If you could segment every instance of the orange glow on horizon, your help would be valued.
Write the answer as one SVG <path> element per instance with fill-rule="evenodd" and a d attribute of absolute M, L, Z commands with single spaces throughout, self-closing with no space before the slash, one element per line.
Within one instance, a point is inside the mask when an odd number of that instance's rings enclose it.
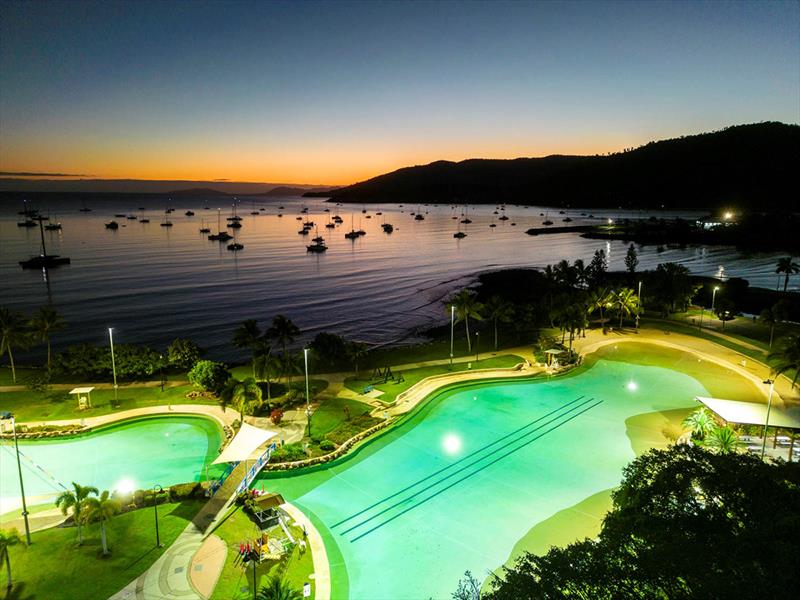
<path fill-rule="evenodd" d="M 57 140 L 44 148 L 27 140 L 19 144 L 6 140 L 1 154 L 0 171 L 13 172 L 70 173 L 83 175 L 56 179 L 117 179 L 249 182 L 295 182 L 299 184 L 348 185 L 405 167 L 427 164 L 439 160 L 459 161 L 472 158 L 509 159 L 523 157 L 539 157 L 554 154 L 603 154 L 633 144 L 625 139 L 595 140 L 591 143 L 566 139 L 554 144 L 546 143 L 532 144 L 527 140 L 514 143 L 499 140 L 495 142 L 426 143 L 424 150 L 373 140 L 362 145 L 356 142 L 349 146 L 319 144 L 310 146 L 290 143 L 280 150 L 204 140 L 190 144 L 149 145 L 145 144 L 115 145 L 108 141 L 83 140 L 68 145 Z"/>

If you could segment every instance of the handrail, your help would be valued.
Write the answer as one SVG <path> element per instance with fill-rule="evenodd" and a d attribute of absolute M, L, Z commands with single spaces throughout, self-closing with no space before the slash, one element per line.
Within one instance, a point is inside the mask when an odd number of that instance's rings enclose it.
<path fill-rule="evenodd" d="M 220 489 L 227 478 L 239 464 L 239 462 L 235 462 L 233 463 L 229 463 L 225 470 L 223 472 L 219 479 L 215 480 L 209 487 L 209 497 L 213 497 L 214 494 Z"/>
<path fill-rule="evenodd" d="M 259 457 L 245 475 L 242 481 L 236 489 L 233 496 L 236 496 L 244 491 L 250 483 L 260 471 L 266 463 L 270 460 L 272 452 L 277 448 L 276 444 L 273 441 Z"/>

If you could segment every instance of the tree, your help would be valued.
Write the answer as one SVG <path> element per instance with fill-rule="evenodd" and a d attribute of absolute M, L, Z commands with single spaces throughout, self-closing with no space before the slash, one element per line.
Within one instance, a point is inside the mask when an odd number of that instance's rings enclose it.
<path fill-rule="evenodd" d="M 21 537 L 16 529 L 12 529 L 8 530 L 0 530 L 0 560 L 4 560 L 7 574 L 7 596 L 10 597 L 10 591 L 13 586 L 10 557 L 10 547 L 20 543 Z"/>
<path fill-rule="evenodd" d="M 774 331 L 775 325 L 779 323 L 782 320 L 780 315 L 776 311 L 777 304 L 772 307 L 763 309 L 759 316 L 759 322 L 769 328 L 769 347 L 771 350 L 773 343 Z"/>
<path fill-rule="evenodd" d="M 459 580 L 457 590 L 452 595 L 452 600 L 481 600 L 481 587 L 480 583 L 472 574 L 468 569 L 464 574 L 464 578 Z"/>
<path fill-rule="evenodd" d="M 608 266 L 605 251 L 601 249 L 595 251 L 592 259 L 588 267 L 590 283 L 593 286 L 600 285 L 605 279 Z"/>
<path fill-rule="evenodd" d="M 662 263 L 657 266 L 652 278 L 653 296 L 660 299 L 668 305 L 668 312 L 675 312 L 676 306 L 685 310 L 689 303 L 696 293 L 700 286 L 695 286 L 691 281 L 688 267 L 675 263 Z"/>
<path fill-rule="evenodd" d="M 200 359 L 204 352 L 198 345 L 191 340 L 187 339 L 177 338 L 171 343 L 167 349 L 167 358 L 169 365 L 175 368 L 185 370 L 191 369 Z"/>
<path fill-rule="evenodd" d="M 611 308 L 611 295 L 607 288 L 601 287 L 591 291 L 587 300 L 587 316 L 591 316 L 595 310 L 599 310 L 601 324 L 605 332 L 605 326 L 604 309 Z"/>
<path fill-rule="evenodd" d="M 250 350 L 252 355 L 252 365 L 253 377 L 256 378 L 256 356 L 257 350 L 262 340 L 262 333 L 255 319 L 247 319 L 241 323 L 234 332 L 233 337 L 233 343 L 237 348 Z"/>
<path fill-rule="evenodd" d="M 78 540 L 78 546 L 83 543 L 82 531 L 83 509 L 86 503 L 86 499 L 92 494 L 96 495 L 99 493 L 97 488 L 92 486 L 83 486 L 73 482 L 73 490 L 65 490 L 55 499 L 55 505 L 61 509 L 63 515 L 67 515 L 69 509 L 72 509 L 72 516 L 77 528 Z"/>
<path fill-rule="evenodd" d="M 624 469 L 624 478 L 618 489 L 612 493 L 613 508 L 605 517 L 599 535 L 537 556 L 529 553 L 521 557 L 515 565 L 490 582 L 491 590 L 483 596 L 492 600 L 523 600 L 561 598 L 635 599 L 752 598 L 781 597 L 788 590 L 800 588 L 797 553 L 800 524 L 800 468 L 797 463 L 765 462 L 750 453 L 715 454 L 698 446 L 681 444 L 643 454 Z"/>
<path fill-rule="evenodd" d="M 791 380 L 792 388 L 796 385 L 800 374 L 800 335 L 791 335 L 781 340 L 778 349 L 767 356 L 772 365 L 772 369 L 776 376 L 783 374 L 789 375 L 793 371 L 794 373 Z"/>
<path fill-rule="evenodd" d="M 320 332 L 314 338 L 309 345 L 313 352 L 315 361 L 325 368 L 337 370 L 346 366 L 350 361 L 348 354 L 348 342 L 341 336 L 327 332 Z"/>
<path fill-rule="evenodd" d="M 729 427 L 714 427 L 709 433 L 705 442 L 708 448 L 719 454 L 729 454 L 737 451 L 743 445 L 735 431 Z"/>
<path fill-rule="evenodd" d="M 634 244 L 632 242 L 628 247 L 624 261 L 627 270 L 629 274 L 634 274 L 639 263 L 638 254 Z"/>
<path fill-rule="evenodd" d="M 483 320 L 481 313 L 483 306 L 477 299 L 477 295 L 474 291 L 467 289 L 463 289 L 451 298 L 451 303 L 455 308 L 456 322 L 464 321 L 468 348 L 468 352 L 471 352 L 471 343 L 469 327 L 469 318 L 471 317 L 476 320 Z"/>
<path fill-rule="evenodd" d="M 253 376 L 240 381 L 232 377 L 224 387 L 220 395 L 220 403 L 224 411 L 230 405 L 240 412 L 240 423 L 244 423 L 244 412 L 252 412 L 263 405 L 263 400 L 261 390 Z"/>
<path fill-rule="evenodd" d="M 494 330 L 494 349 L 497 350 L 498 346 L 498 322 L 507 323 L 512 321 L 514 314 L 514 310 L 512 305 L 504 300 L 499 295 L 492 295 L 484 305 L 485 316 L 492 321 Z"/>
<path fill-rule="evenodd" d="M 63 318 L 53 306 L 46 305 L 39 308 L 34 314 L 29 323 L 34 338 L 45 343 L 47 347 L 47 360 L 46 364 L 48 369 L 51 367 L 51 336 L 53 332 L 59 331 L 65 329 L 65 323 Z"/>
<path fill-rule="evenodd" d="M 625 316 L 629 316 L 638 310 L 639 300 L 634 291 L 629 288 L 623 288 L 617 291 L 612 292 L 610 299 L 612 304 L 617 310 L 619 314 L 619 328 L 621 329 L 623 325 L 623 320 Z"/>
<path fill-rule="evenodd" d="M 359 362 L 368 355 L 369 349 L 368 345 L 364 343 L 355 341 L 347 344 L 346 349 L 347 358 L 353 363 L 356 379 L 358 378 L 359 366 Z"/>
<path fill-rule="evenodd" d="M 281 366 L 280 362 L 276 356 L 272 354 L 271 347 L 265 344 L 258 352 L 255 359 L 256 374 L 257 379 L 266 383 L 267 393 L 267 397 L 268 403 L 271 399 L 271 383 L 279 376 Z"/>
<path fill-rule="evenodd" d="M 735 319 L 735 306 L 732 300 L 726 297 L 722 297 L 717 299 L 715 305 L 715 313 L 722 323 L 722 329 L 724 330 L 726 321 Z"/>
<path fill-rule="evenodd" d="M 268 339 L 274 340 L 281 345 L 283 358 L 286 363 L 286 372 L 288 373 L 289 367 L 288 361 L 287 346 L 292 343 L 301 330 L 288 318 L 283 315 L 276 315 L 273 319 L 271 325 L 268 329 L 265 334 Z M 288 374 L 287 375 L 287 383 L 288 381 Z"/>
<path fill-rule="evenodd" d="M 692 412 L 683 420 L 682 425 L 691 430 L 692 436 L 698 439 L 704 439 L 704 437 L 716 428 L 716 424 L 712 416 L 706 408 L 702 407 Z"/>
<path fill-rule="evenodd" d="M 106 523 L 110 521 L 113 517 L 120 512 L 120 504 L 118 500 L 110 495 L 109 490 L 104 490 L 99 497 L 94 497 L 90 496 L 85 499 L 84 516 L 85 522 L 89 523 L 94 522 L 99 522 L 101 527 L 101 534 L 102 554 L 106 557 L 109 553 L 106 532 Z"/>
<path fill-rule="evenodd" d="M 16 378 L 15 365 L 13 355 L 13 348 L 25 348 L 29 346 L 30 340 L 29 333 L 26 328 L 26 321 L 23 315 L 3 307 L 0 310 L 0 356 L 7 353 L 12 373 L 12 381 L 16 384 Z"/>
<path fill-rule="evenodd" d="M 800 263 L 794 262 L 793 257 L 789 256 L 778 259 L 775 272 L 777 274 L 785 274 L 784 281 L 783 291 L 787 293 L 788 284 L 790 276 L 794 274 L 800 273 Z"/>
<path fill-rule="evenodd" d="M 258 600 L 302 600 L 302 593 L 290 587 L 288 583 L 275 575 L 264 585 L 259 589 L 258 596 Z"/>
<path fill-rule="evenodd" d="M 194 366 L 188 373 L 188 378 L 191 383 L 200 387 L 207 391 L 217 394 L 221 392 L 227 382 L 230 378 L 230 373 L 224 364 L 208 360 L 201 360 L 196 362 Z"/>

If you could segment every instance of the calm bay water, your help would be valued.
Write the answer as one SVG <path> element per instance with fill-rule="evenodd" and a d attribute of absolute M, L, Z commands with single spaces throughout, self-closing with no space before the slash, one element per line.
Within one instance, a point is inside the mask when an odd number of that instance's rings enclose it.
<path fill-rule="evenodd" d="M 177 198 L 172 200 L 171 228 L 160 226 L 166 204 L 163 199 L 131 196 L 122 200 L 88 200 L 93 212 L 80 212 L 81 200 L 35 206 L 63 224 L 62 232 L 44 232 L 49 252 L 71 257 L 72 264 L 43 273 L 21 269 L 17 262 L 39 251 L 39 229 L 17 227 L 19 205 L 0 205 L 0 305 L 30 311 L 50 300 L 65 316 L 69 328 L 54 339 L 56 348 L 68 343 L 104 341 L 108 327 L 115 327 L 115 341 L 163 346 L 176 337 L 190 337 L 208 349 L 213 357 L 230 360 L 239 357 L 229 343 L 232 331 L 242 319 L 256 318 L 264 325 L 278 312 L 293 318 L 307 339 L 324 330 L 373 344 L 415 339 L 413 332 L 447 318 L 441 301 L 452 290 L 467 283 L 480 271 L 511 267 L 542 267 L 563 259 L 588 261 L 597 249 L 606 249 L 611 269 L 622 269 L 626 243 L 582 239 L 577 234 L 525 235 L 527 228 L 541 225 L 543 212 L 558 225 L 569 215 L 577 225 L 586 222 L 577 209 L 560 216 L 557 210 L 509 205 L 505 211 L 511 220 L 499 221 L 494 206 L 468 207 L 471 224 L 462 226 L 469 237 L 454 240 L 462 207 L 401 205 L 366 206 L 336 206 L 319 199 L 283 198 L 245 198 L 238 204 L 243 226 L 234 235 L 246 248 L 236 253 L 198 231 L 204 222 L 217 231 L 217 208 L 221 208 L 223 228 L 232 206 L 229 198 Z M 668 261 L 683 262 L 696 274 L 747 278 L 753 286 L 775 287 L 775 254 L 744 255 L 730 247 L 671 248 L 658 253 L 653 246 L 640 249 L 640 270 Z M 308 206 L 308 218 L 316 223 L 330 250 L 322 255 L 305 252 L 314 235 L 298 236 L 300 207 Z M 116 232 L 104 227 L 116 212 L 149 217 L 149 224 L 117 217 L 120 227 Z M 648 217 L 646 212 L 594 211 L 595 218 Z M 344 238 L 352 220 L 368 234 L 352 242 Z M 342 216 L 344 224 L 332 230 L 325 228 L 329 214 Z M 384 218 L 396 228 L 390 236 L 380 229 Z M 425 213 L 424 221 L 415 221 L 411 211 Z M 190 208 L 196 216 L 183 215 Z"/>

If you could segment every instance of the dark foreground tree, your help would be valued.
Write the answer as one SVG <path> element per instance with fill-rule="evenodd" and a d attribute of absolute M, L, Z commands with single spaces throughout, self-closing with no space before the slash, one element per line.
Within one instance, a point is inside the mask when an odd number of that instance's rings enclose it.
<path fill-rule="evenodd" d="M 795 463 L 765 463 L 752 454 L 715 454 L 691 445 L 677 445 L 664 450 L 653 450 L 633 461 L 625 470 L 622 485 L 613 494 L 613 508 L 605 518 L 599 537 L 550 550 L 545 556 L 525 555 L 499 578 L 492 579 L 486 599 L 511 600 L 563 598 L 620 599 L 760 598 L 783 597 L 800 588 L 800 466 Z"/>

